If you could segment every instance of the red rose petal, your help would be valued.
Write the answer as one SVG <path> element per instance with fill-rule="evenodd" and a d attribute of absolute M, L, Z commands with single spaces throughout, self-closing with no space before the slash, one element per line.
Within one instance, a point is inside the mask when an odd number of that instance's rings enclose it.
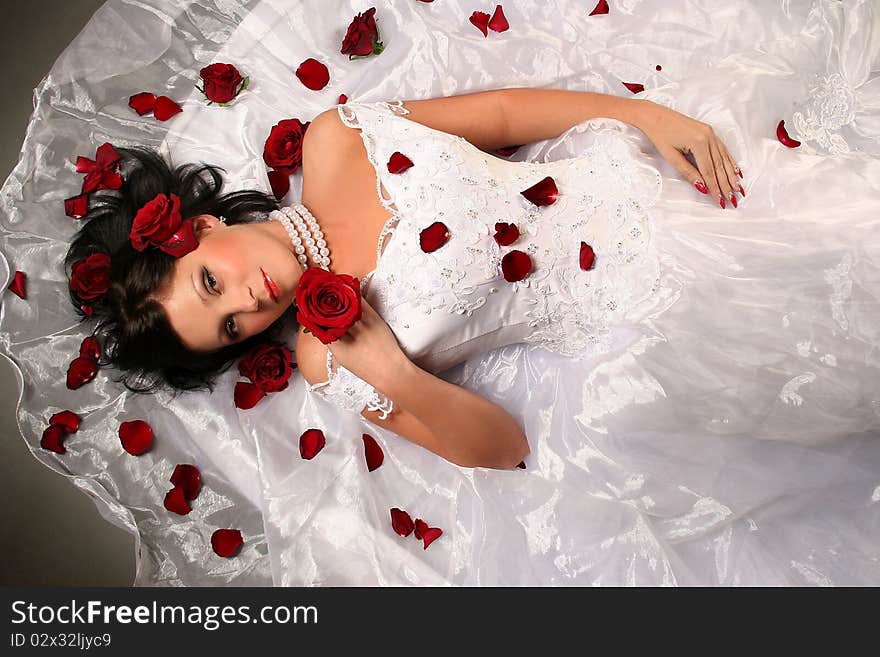
<path fill-rule="evenodd" d="M 526 469 L 526 466 L 523 460 L 516 466 L 517 468 Z"/>
<path fill-rule="evenodd" d="M 65 410 L 54 414 L 50 418 L 49 423 L 50 425 L 57 424 L 63 426 L 68 433 L 77 433 L 81 419 L 81 418 L 70 410 Z"/>
<path fill-rule="evenodd" d="M 196 466 L 189 464 L 177 464 L 170 478 L 171 483 L 182 488 L 184 496 L 187 500 L 191 500 L 195 499 L 200 491 L 201 485 L 200 473 Z"/>
<path fill-rule="evenodd" d="M 301 81 L 303 85 L 312 90 L 321 90 L 328 84 L 330 77 L 327 66 L 313 58 L 309 58 L 300 64 L 295 73 L 296 77 Z"/>
<path fill-rule="evenodd" d="M 503 222 L 499 222 L 495 224 L 496 233 L 493 236 L 494 240 L 501 246 L 507 246 L 513 243 L 519 238 L 520 234 L 518 227 L 515 224 Z"/>
<path fill-rule="evenodd" d="M 153 111 L 155 119 L 162 121 L 166 121 L 167 120 L 176 114 L 183 111 L 181 106 L 167 96 L 162 95 L 162 96 L 157 97 Z"/>
<path fill-rule="evenodd" d="M 600 0 L 596 6 L 589 15 L 589 16 L 605 14 L 609 14 L 609 8 L 608 4 L 606 0 Z"/>
<path fill-rule="evenodd" d="M 589 245 L 582 241 L 581 241 L 579 257 L 580 268 L 585 271 L 592 268 L 595 260 L 595 254 L 593 248 Z"/>
<path fill-rule="evenodd" d="M 488 23 L 488 27 L 494 31 L 500 33 L 509 29 L 509 24 L 505 16 L 501 5 L 497 5 L 491 19 Z"/>
<path fill-rule="evenodd" d="M 428 528 L 422 532 L 423 550 L 426 550 L 428 546 L 443 534 L 442 530 L 439 528 Z"/>
<path fill-rule="evenodd" d="M 132 108 L 141 116 L 153 111 L 157 99 L 155 95 L 149 92 L 141 92 L 131 96 L 128 105 Z"/>
<path fill-rule="evenodd" d="M 784 126 L 784 120 L 781 119 L 777 127 L 777 138 L 782 144 L 790 148 L 795 148 L 800 146 L 801 142 L 790 137 Z"/>
<path fill-rule="evenodd" d="M 240 531 L 236 529 L 218 529 L 212 534 L 211 541 L 212 547 L 215 553 L 222 557 L 230 557 L 234 555 L 243 544 L 242 536 Z"/>
<path fill-rule="evenodd" d="M 188 219 L 181 222 L 179 227 L 171 237 L 159 244 L 160 250 L 176 258 L 179 258 L 196 249 L 198 245 L 195 235 L 192 221 Z"/>
<path fill-rule="evenodd" d="M 65 214 L 70 217 L 75 219 L 79 219 L 86 215 L 88 211 L 88 194 L 81 194 L 64 200 Z"/>
<path fill-rule="evenodd" d="M 26 281 L 27 277 L 25 273 L 21 271 L 15 271 L 13 279 L 8 288 L 12 292 L 23 300 L 26 299 Z"/>
<path fill-rule="evenodd" d="M 106 189 L 120 189 L 123 181 L 121 175 L 115 171 L 105 171 L 102 175 L 100 184 L 98 189 L 108 188 Z"/>
<path fill-rule="evenodd" d="M 515 153 L 520 147 L 520 144 L 515 146 L 511 146 L 500 148 L 495 150 L 496 153 L 504 157 L 507 157 Z"/>
<path fill-rule="evenodd" d="M 187 502 L 184 495 L 184 490 L 182 486 L 175 485 L 166 495 L 164 499 L 164 507 L 170 511 L 182 515 L 186 515 L 192 510 L 190 505 Z"/>
<path fill-rule="evenodd" d="M 532 269 L 532 262 L 530 256 L 525 252 L 518 250 L 512 250 L 503 257 L 501 264 L 504 277 L 508 282 L 516 282 L 524 279 Z"/>
<path fill-rule="evenodd" d="M 267 394 L 251 382 L 236 382 L 234 390 L 234 402 L 236 407 L 243 410 L 247 410 L 252 408 Z"/>
<path fill-rule="evenodd" d="M 339 98 L 338 99 L 337 104 L 343 104 L 347 103 L 348 97 L 344 94 L 340 94 Z"/>
<path fill-rule="evenodd" d="M 59 454 L 65 454 L 66 450 L 63 445 L 63 441 L 68 435 L 66 428 L 60 424 L 52 424 L 44 430 L 41 438 L 40 445 L 43 449 L 55 452 Z"/>
<path fill-rule="evenodd" d="M 80 308 L 86 316 L 91 317 L 93 313 L 93 307 L 89 305 L 85 304 L 84 304 L 80 306 Z"/>
<path fill-rule="evenodd" d="M 150 448 L 153 437 L 153 433 L 151 428 L 148 423 L 142 420 L 121 422 L 118 432 L 124 450 L 129 453 L 136 456 L 143 454 Z"/>
<path fill-rule="evenodd" d="M 639 83 L 621 83 L 629 90 L 634 94 L 640 93 L 640 92 L 644 91 L 644 86 Z"/>
<path fill-rule="evenodd" d="M 281 199 L 288 193 L 290 186 L 290 180 L 288 171 L 278 170 L 268 171 L 268 177 L 273 194 L 277 200 Z"/>
<path fill-rule="evenodd" d="M 70 363 L 67 373 L 66 384 L 69 389 L 76 389 L 89 382 L 96 376 L 98 369 L 98 364 L 94 359 L 84 356 L 79 356 Z"/>
<path fill-rule="evenodd" d="M 421 231 L 420 236 L 420 246 L 423 252 L 428 253 L 435 251 L 445 244 L 449 238 L 448 227 L 442 222 L 438 221 Z"/>
<path fill-rule="evenodd" d="M 373 437 L 368 434 L 364 433 L 362 437 L 365 449 L 365 456 L 368 469 L 371 472 L 381 466 L 384 460 L 384 453 L 377 441 Z"/>
<path fill-rule="evenodd" d="M 310 429 L 301 434 L 299 447 L 302 458 L 308 460 L 313 458 L 322 450 L 325 445 L 325 437 L 322 431 L 318 429 Z"/>
<path fill-rule="evenodd" d="M 409 514 L 401 509 L 395 507 L 390 510 L 393 530 L 402 537 L 406 537 L 414 530 L 414 524 Z"/>
<path fill-rule="evenodd" d="M 428 524 L 421 519 L 416 519 L 414 525 L 414 537 L 420 541 L 422 537 L 422 531 L 426 530 L 429 528 Z"/>
<path fill-rule="evenodd" d="M 488 36 L 487 26 L 490 19 L 490 15 L 484 12 L 474 11 L 468 20 L 479 29 L 484 35 L 484 37 Z"/>
<path fill-rule="evenodd" d="M 94 336 L 87 336 L 82 342 L 79 351 L 79 356 L 87 357 L 93 360 L 98 361 L 100 358 L 101 353 L 100 344 Z"/>
<path fill-rule="evenodd" d="M 526 190 L 521 192 L 523 196 L 535 205 L 540 206 L 546 206 L 555 203 L 558 197 L 558 189 L 553 178 L 548 176 Z"/>
<path fill-rule="evenodd" d="M 388 171 L 393 174 L 399 174 L 413 166 L 413 162 L 408 157 L 397 151 L 392 154 L 389 160 L 387 166 Z"/>

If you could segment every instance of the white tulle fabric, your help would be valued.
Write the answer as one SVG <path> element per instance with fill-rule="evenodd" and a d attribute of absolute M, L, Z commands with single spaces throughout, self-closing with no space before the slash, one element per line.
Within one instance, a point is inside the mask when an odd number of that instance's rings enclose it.
<path fill-rule="evenodd" d="M 35 93 L 35 109 L 19 164 L 3 188 L 1 248 L 13 267 L 29 273 L 28 301 L 5 295 L 0 340 L 24 376 L 18 421 L 36 457 L 94 496 L 101 513 L 139 536 L 138 585 L 323 585 L 878 585 L 880 579 L 880 188 L 880 26 L 874 2 L 852 2 L 610 2 L 611 14 L 591 17 L 581 1 L 510 1 L 503 5 L 512 30 L 484 38 L 453 3 L 332 2 L 126 2 L 110 0 L 62 56 Z M 479 232 L 485 207 L 532 184 L 539 171 L 562 181 L 557 223 L 603 216 L 595 204 L 620 201 L 637 233 L 617 252 L 610 223 L 595 250 L 652 276 L 607 275 L 606 300 L 574 287 L 565 258 L 542 213 L 527 234 L 552 292 L 530 310 L 542 329 L 530 344 L 487 333 L 496 294 L 537 294 L 535 288 L 459 280 L 453 287 L 437 276 L 392 282 L 395 266 L 418 254 L 411 243 L 419 203 L 386 175 L 386 189 L 402 216 L 365 291 L 409 350 L 433 367 L 454 366 L 436 373 L 503 406 L 522 424 L 532 448 L 525 470 L 461 469 L 311 392 L 301 375 L 247 412 L 233 408 L 234 370 L 225 374 L 214 394 L 145 397 L 128 394 L 105 371 L 79 391 L 66 391 L 63 372 L 86 332 L 68 306 L 61 261 L 76 224 L 63 215 L 62 200 L 80 189 L 74 160 L 104 142 L 160 145 L 177 162 L 203 160 L 227 167 L 229 188 L 269 188 L 261 153 L 269 128 L 283 118 L 309 120 L 335 103 L 340 92 L 350 97 L 353 120 L 384 118 L 375 146 L 381 153 L 412 128 L 425 143 L 424 166 L 442 167 L 441 146 L 450 153 L 449 174 L 436 178 L 477 211 L 477 221 L 456 226 Z M 747 195 L 737 210 L 723 210 L 681 178 L 636 128 L 610 119 L 585 121 L 552 140 L 526 145 L 506 161 L 411 125 L 406 117 L 370 103 L 433 97 L 508 86 L 550 87 L 630 95 L 620 82 L 642 82 L 643 96 L 713 125 L 744 172 Z M 231 61 L 253 79 L 248 91 L 227 108 L 207 107 L 192 88 L 201 65 Z M 385 53 L 351 63 L 337 51 L 351 16 L 374 5 Z M 206 484 L 190 515 L 173 517 L 161 505 L 177 462 L 196 463 Z M 83 427 L 59 458 L 37 446 L 48 415 L 63 407 L 83 413 Z M 131 113 L 127 96 L 143 89 L 183 99 L 184 112 L 165 124 Z M 155 450 L 137 459 L 122 452 L 115 433 L 119 421 L 141 417 L 157 432 Z M 445 531 L 428 549 L 391 531 L 389 508 L 397 506 Z M 246 543 L 239 557 L 224 560 L 210 552 L 209 537 L 216 527 L 241 527 Z M 319 93 L 303 88 L 291 72 L 309 56 L 329 65 L 332 82 Z M 622 163 L 621 186 L 597 185 L 583 168 L 612 157 Z M 297 438 L 310 427 L 325 431 L 327 445 L 313 461 L 300 459 Z M 368 473 L 361 438 L 366 431 L 383 445 L 385 464 Z M 774 138 L 780 118 L 803 146 L 789 150 Z M 410 296 L 413 288 L 436 291 L 439 307 L 418 315 L 428 302 Z M 468 328 L 490 351 L 458 349 Z M 302 181 L 295 175 L 285 204 L 299 202 Z M 476 253 L 464 276 L 492 267 Z M 574 344 L 588 350 L 575 356 L 547 350 Z M 420 317 L 420 331 L 401 326 L 409 317 Z"/>

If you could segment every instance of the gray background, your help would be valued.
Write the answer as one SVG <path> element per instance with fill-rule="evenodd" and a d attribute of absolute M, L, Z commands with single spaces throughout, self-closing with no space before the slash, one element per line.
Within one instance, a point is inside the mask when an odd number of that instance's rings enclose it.
<path fill-rule="evenodd" d="M 0 512 L 0 586 L 130 586 L 134 577 L 134 537 L 101 518 L 92 500 L 63 477 L 49 470 L 32 456 L 18 430 L 13 414 L 18 394 L 14 371 L 5 359 L 0 358 L 0 458 L 3 464 L 4 503 Z M 0 0 L 3 20 L 0 24 L 0 65 L 3 69 L 3 92 L 0 96 L 0 174 L 5 181 L 18 159 L 28 120 L 32 111 L 32 90 L 49 71 L 57 58 L 102 4 L 104 0 Z"/>

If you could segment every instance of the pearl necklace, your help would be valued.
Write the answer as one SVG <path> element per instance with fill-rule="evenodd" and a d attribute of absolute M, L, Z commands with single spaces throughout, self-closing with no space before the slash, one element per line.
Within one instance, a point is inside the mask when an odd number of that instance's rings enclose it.
<path fill-rule="evenodd" d="M 270 218 L 279 221 L 284 226 L 294 245 L 294 251 L 304 272 L 309 266 L 309 259 L 305 252 L 307 248 L 315 265 L 329 271 L 330 262 L 329 253 L 324 236 L 315 218 L 304 205 L 298 204 L 292 207 L 285 207 L 280 210 L 275 210 L 270 213 Z"/>

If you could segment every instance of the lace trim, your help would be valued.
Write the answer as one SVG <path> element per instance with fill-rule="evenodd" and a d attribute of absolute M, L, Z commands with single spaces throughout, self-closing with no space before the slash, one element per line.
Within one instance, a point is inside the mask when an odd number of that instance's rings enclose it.
<path fill-rule="evenodd" d="M 851 149 L 845 138 L 836 131 L 854 121 L 856 100 L 854 91 L 838 72 L 826 77 L 820 78 L 817 73 L 813 76 L 808 95 L 809 99 L 805 105 L 804 112 L 798 111 L 793 113 L 792 120 L 797 136 L 802 140 L 814 141 L 829 153 L 836 154 L 850 153 Z"/>
<path fill-rule="evenodd" d="M 336 362 L 332 352 L 328 350 L 326 362 L 328 381 L 307 385 L 310 392 L 318 392 L 327 400 L 347 410 L 358 413 L 364 409 L 382 412 L 381 419 L 385 419 L 393 410 L 393 402 L 373 387 Z"/>

